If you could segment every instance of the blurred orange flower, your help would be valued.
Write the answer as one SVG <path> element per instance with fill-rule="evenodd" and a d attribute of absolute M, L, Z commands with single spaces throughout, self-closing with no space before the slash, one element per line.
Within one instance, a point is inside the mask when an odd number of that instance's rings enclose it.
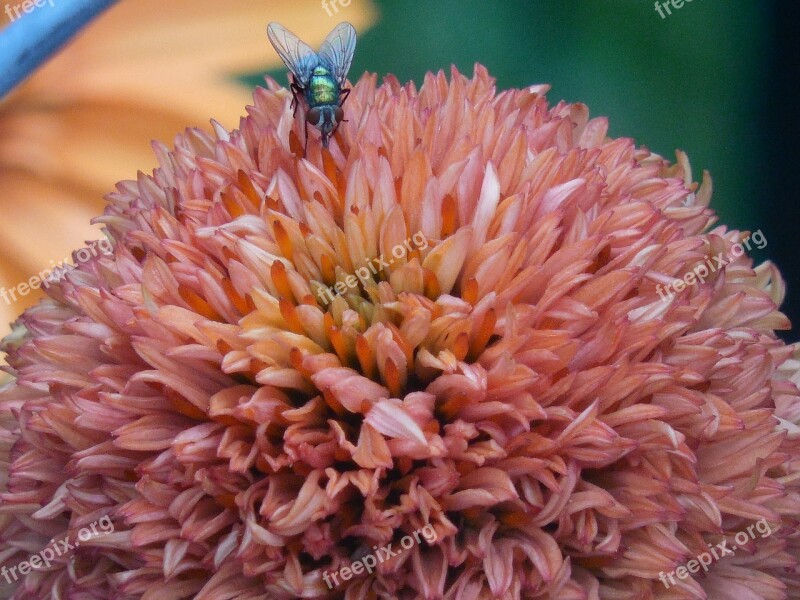
<path fill-rule="evenodd" d="M 316 2 L 257 3 L 250 0 L 233 0 L 222 3 L 212 0 L 123 0 L 96 20 L 64 50 L 13 93 L 0 102 L 0 200 L 4 206 L 0 226 L 0 289 L 12 290 L 36 274 L 57 264 L 89 240 L 101 238 L 100 227 L 88 224 L 92 216 L 102 213 L 103 195 L 111 191 L 117 181 L 131 177 L 139 169 L 155 166 L 149 140 L 169 140 L 189 125 L 207 125 L 211 116 L 229 128 L 237 125 L 244 106 L 252 100 L 251 91 L 235 80 L 235 75 L 281 65 L 267 42 L 264 24 L 274 19 L 301 33 L 309 43 L 319 43 L 335 23 Z M 8 324 L 23 310 L 43 296 L 39 290 L 24 295 L 0 297 L 0 337 L 9 332 Z M 361 30 L 374 20 L 376 12 L 369 0 L 356 0 L 340 15 Z"/>

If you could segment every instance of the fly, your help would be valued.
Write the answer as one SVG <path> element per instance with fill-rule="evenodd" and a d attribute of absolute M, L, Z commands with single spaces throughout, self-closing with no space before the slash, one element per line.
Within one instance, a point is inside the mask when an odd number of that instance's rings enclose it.
<path fill-rule="evenodd" d="M 328 148 L 330 138 L 343 120 L 344 112 L 342 107 L 351 90 L 345 87 L 356 44 L 356 31 L 350 23 L 342 22 L 329 33 L 317 53 L 295 35 L 279 23 L 273 22 L 268 25 L 267 31 L 270 42 L 292 75 L 291 88 L 295 115 L 300 96 L 304 99 L 307 107 L 305 122 L 306 148 L 308 141 L 308 123 L 320 130 L 323 147 Z"/>

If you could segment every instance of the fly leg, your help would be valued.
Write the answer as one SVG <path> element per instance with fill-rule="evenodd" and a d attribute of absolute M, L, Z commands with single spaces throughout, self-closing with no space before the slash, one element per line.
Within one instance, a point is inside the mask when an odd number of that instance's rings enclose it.
<path fill-rule="evenodd" d="M 303 92 L 305 90 L 294 81 L 291 82 L 290 87 L 292 93 L 293 99 L 291 105 L 290 105 L 293 110 L 293 117 L 295 117 L 299 102 L 298 98 Z"/>
<path fill-rule="evenodd" d="M 339 107 L 343 106 L 347 98 L 349 97 L 351 90 L 350 88 L 340 89 L 340 94 Z M 340 123 L 341 122 L 348 122 L 348 119 L 341 119 Z M 338 122 L 337 127 L 338 129 Z"/>

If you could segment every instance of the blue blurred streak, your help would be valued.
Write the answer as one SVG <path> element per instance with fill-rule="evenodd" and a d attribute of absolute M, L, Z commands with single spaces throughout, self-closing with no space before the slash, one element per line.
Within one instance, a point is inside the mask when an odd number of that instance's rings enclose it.
<path fill-rule="evenodd" d="M 116 0 L 49 0 L 42 6 L 35 6 L 31 12 L 25 13 L 0 32 L 0 98 L 4 97 L 20 83 L 30 76 L 37 67 L 66 43 L 82 28 L 102 12 L 116 2 Z M 4 10 L 22 7 L 23 0 L 14 0 L 2 4 Z"/>

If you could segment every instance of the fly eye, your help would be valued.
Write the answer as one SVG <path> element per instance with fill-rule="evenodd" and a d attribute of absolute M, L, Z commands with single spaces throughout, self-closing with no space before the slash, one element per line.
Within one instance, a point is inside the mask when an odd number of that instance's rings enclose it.
<path fill-rule="evenodd" d="M 337 122 L 341 122 L 343 119 L 344 113 L 343 109 L 339 106 L 336 106 L 334 110 L 335 118 Z"/>
<path fill-rule="evenodd" d="M 316 124 L 320 121 L 321 113 L 321 109 L 318 107 L 314 107 L 309 110 L 307 114 L 306 119 L 308 122 Z"/>

